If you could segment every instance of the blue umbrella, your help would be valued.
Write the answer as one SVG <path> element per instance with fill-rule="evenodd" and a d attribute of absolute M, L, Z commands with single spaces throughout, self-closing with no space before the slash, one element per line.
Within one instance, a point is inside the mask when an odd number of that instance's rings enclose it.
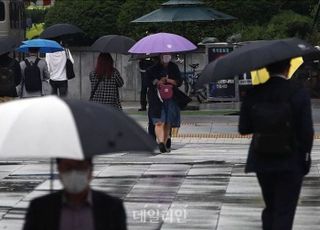
<path fill-rule="evenodd" d="M 42 53 L 51 53 L 59 51 L 63 51 L 64 49 L 60 44 L 55 41 L 51 40 L 43 39 L 33 39 L 31 40 L 23 41 L 21 46 L 17 48 L 17 51 L 26 53 L 27 52 L 29 51 L 29 48 L 39 48 L 39 52 Z"/>

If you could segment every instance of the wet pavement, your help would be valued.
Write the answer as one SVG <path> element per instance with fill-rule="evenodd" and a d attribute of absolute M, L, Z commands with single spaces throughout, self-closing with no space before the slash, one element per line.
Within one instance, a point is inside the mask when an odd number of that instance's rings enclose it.
<path fill-rule="evenodd" d="M 240 102 L 226 102 L 224 103 L 205 103 L 199 105 L 200 109 L 199 115 L 195 111 L 195 115 L 183 115 L 182 113 L 181 119 L 182 123 L 177 135 L 174 136 L 184 138 L 194 137 L 192 138 L 229 138 L 227 137 L 236 138 L 243 138 L 243 136 L 240 136 L 237 131 L 238 127 L 238 119 L 239 117 L 236 112 L 234 115 L 204 115 L 200 112 L 213 111 L 217 111 L 222 113 L 226 111 L 239 111 L 240 107 Z M 127 102 L 124 106 L 124 110 L 132 117 L 141 124 L 142 127 L 147 128 L 147 112 L 141 112 L 137 113 L 139 107 L 138 103 L 134 102 Z M 314 125 L 315 135 L 318 140 L 320 137 L 320 99 L 312 99 L 312 110 Z"/>
<path fill-rule="evenodd" d="M 125 203 L 129 230 L 158 229 L 164 230 L 175 229 L 185 229 L 195 230 L 199 229 L 232 230 L 256 230 L 261 229 L 260 214 L 263 207 L 263 202 L 258 184 L 254 174 L 244 174 L 244 167 L 248 146 L 250 139 L 228 134 L 236 134 L 237 122 L 237 116 L 197 116 L 183 118 L 184 123 L 179 131 L 180 135 L 189 133 L 191 137 L 173 137 L 173 148 L 171 152 L 163 154 L 156 153 L 118 153 L 102 156 L 95 159 L 94 179 L 92 183 L 92 187 L 123 199 Z M 49 192 L 49 161 L 34 159 L 11 161 L 0 161 L 0 229 L 21 229 L 26 209 L 31 199 Z M 320 140 L 316 139 L 312 154 L 313 160 L 311 172 L 305 179 L 295 219 L 294 230 L 313 230 L 320 229 L 320 182 L 319 178 L 320 162 Z M 132 115 L 144 128 L 147 124 L 146 115 Z M 191 135 L 196 133 L 215 134 L 207 137 Z M 54 189 L 61 189 L 59 181 L 54 179 Z"/>

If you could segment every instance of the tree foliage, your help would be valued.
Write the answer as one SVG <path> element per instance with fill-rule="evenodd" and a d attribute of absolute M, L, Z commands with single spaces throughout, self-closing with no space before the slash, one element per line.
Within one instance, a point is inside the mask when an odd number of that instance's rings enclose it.
<path fill-rule="evenodd" d="M 258 26 L 256 25 L 252 26 L 248 26 L 243 32 L 243 39 L 246 40 L 273 39 L 279 39 L 289 37 L 294 37 L 306 38 L 307 34 L 311 32 L 311 17 L 303 16 L 292 11 L 283 11 L 272 18 L 266 26 Z"/>
<path fill-rule="evenodd" d="M 32 23 L 40 23 L 44 22 L 44 20 L 48 10 L 46 9 L 48 8 L 33 8 L 31 9 L 26 9 L 26 17 L 31 19 Z"/>
<path fill-rule="evenodd" d="M 147 1 L 143 0 L 128 0 L 121 6 L 118 18 L 117 23 L 121 34 L 124 34 L 134 38 L 138 38 L 144 36 L 146 33 L 155 32 L 159 26 L 159 25 L 151 24 L 145 25 L 147 24 L 138 25 L 135 23 L 130 23 L 135 19 L 148 13 L 160 7 L 160 6 L 163 1 L 159 0 L 151 0 Z"/>
<path fill-rule="evenodd" d="M 229 21 L 199 22 L 173 23 L 131 23 L 131 21 L 148 13 L 159 8 L 161 4 L 169 0 L 129 0 L 57 0 L 55 4 L 49 11 L 46 17 L 45 22 L 47 26 L 57 23 L 65 22 L 77 25 L 87 33 L 89 39 L 93 40 L 100 36 L 110 34 L 122 34 L 137 39 L 145 36 L 147 32 L 154 32 L 165 31 L 183 35 L 190 39 L 196 43 L 200 41 L 205 37 L 216 37 L 221 41 L 225 41 L 226 38 L 233 34 L 241 33 L 243 40 L 271 39 L 295 36 L 312 40 L 317 40 L 317 32 L 311 32 L 312 21 L 318 1 L 316 0 L 272 0 L 202 0 L 206 5 L 224 13 L 237 17 L 237 20 Z"/>
<path fill-rule="evenodd" d="M 118 34 L 117 18 L 119 11 L 119 4 L 122 1 L 116 0 L 105 0 L 101 1 L 93 0 L 88 0 L 84 1 L 82 0 L 62 1 L 60 0 L 55 3 L 54 7 L 50 8 L 50 9 L 45 19 L 45 23 L 46 27 L 58 23 L 70 23 L 76 25 L 82 29 L 87 35 L 86 39 L 92 41 L 100 36 L 108 34 Z"/>

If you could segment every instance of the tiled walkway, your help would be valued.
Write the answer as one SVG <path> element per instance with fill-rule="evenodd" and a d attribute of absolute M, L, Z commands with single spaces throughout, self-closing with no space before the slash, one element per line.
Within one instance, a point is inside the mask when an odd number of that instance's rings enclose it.
<path fill-rule="evenodd" d="M 173 145 L 174 149 L 171 153 L 161 154 L 128 154 L 124 153 L 102 156 L 95 160 L 95 177 L 91 184 L 95 188 L 107 192 L 124 200 L 127 214 L 129 230 L 158 229 L 164 230 L 173 229 L 195 230 L 199 229 L 226 230 L 242 230 L 261 229 L 260 216 L 263 205 L 259 188 L 254 174 L 244 174 L 244 167 L 249 139 L 216 138 L 201 139 L 189 138 L 176 138 Z M 48 176 L 49 168 L 48 162 L 29 160 L 30 161 L 0 162 L 0 229 L 21 229 L 26 208 L 30 199 L 48 192 L 49 184 Z M 320 229 L 320 182 L 319 178 L 320 156 L 320 141 L 316 140 L 313 155 L 313 164 L 311 172 L 305 180 L 297 212 L 294 230 L 315 230 Z M 61 184 L 56 180 L 54 184 L 55 189 L 59 189 Z"/>

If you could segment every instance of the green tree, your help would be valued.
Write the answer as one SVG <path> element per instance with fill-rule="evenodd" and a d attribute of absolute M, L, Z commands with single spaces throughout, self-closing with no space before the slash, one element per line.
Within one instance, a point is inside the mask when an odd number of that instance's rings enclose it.
<path fill-rule="evenodd" d="M 146 33 L 155 32 L 161 25 L 157 24 L 147 23 L 131 23 L 131 21 L 140 17 L 160 7 L 161 3 L 163 3 L 163 0 L 147 0 L 149 1 L 141 0 L 126 0 L 124 4 L 121 6 L 120 11 L 118 15 L 117 23 L 120 33 L 131 37 L 137 39 L 143 37 Z"/>
<path fill-rule="evenodd" d="M 269 22 L 272 17 L 285 10 L 291 10 L 296 13 L 307 16 L 308 15 L 310 16 L 315 6 L 319 0 L 271 0 L 231 0 L 205 0 L 206 4 L 211 7 L 215 9 L 232 15 L 236 17 L 240 20 L 245 23 L 252 24 L 265 24 Z"/>
<path fill-rule="evenodd" d="M 117 23 L 117 16 L 120 10 L 119 3 L 120 7 L 123 1 L 115 0 L 103 0 L 105 1 L 89 0 L 84 1 L 82 0 L 75 0 L 71 1 L 61 0 L 56 2 L 54 6 L 50 8 L 45 18 L 45 27 L 58 23 L 70 23 L 76 25 L 82 29 L 86 34 L 86 39 L 92 41 L 103 35 L 112 34 L 118 34 Z"/>
<path fill-rule="evenodd" d="M 31 19 L 32 21 L 32 23 L 40 23 L 44 22 L 45 16 L 46 15 L 48 10 L 46 9 L 48 8 L 33 8 L 31 9 L 26 9 L 26 17 Z"/>
<path fill-rule="evenodd" d="M 311 17 L 303 16 L 292 11 L 284 11 L 271 18 L 268 24 L 264 26 L 260 26 L 256 25 L 249 26 L 244 30 L 242 32 L 244 40 L 248 40 L 271 39 L 279 39 L 289 37 L 295 37 L 293 36 L 299 37 L 303 39 L 307 38 L 307 36 L 311 31 L 311 24 L 312 20 Z"/>
<path fill-rule="evenodd" d="M 226 38 L 233 34 L 242 33 L 242 40 L 270 39 L 294 36 L 298 36 L 307 38 L 311 40 L 317 40 L 317 32 L 310 33 L 310 27 L 318 0 L 272 0 L 202 0 L 210 7 L 230 15 L 237 17 L 237 20 L 227 21 L 199 22 L 175 23 L 131 23 L 131 21 L 148 13 L 159 8 L 161 4 L 169 0 L 61 0 L 57 0 L 55 5 L 49 11 L 46 17 L 46 26 L 62 22 L 71 23 L 77 25 L 87 33 L 87 39 L 92 41 L 100 36 L 108 34 L 122 34 L 137 39 L 145 36 L 147 31 L 154 32 L 165 31 L 183 35 L 195 43 L 199 42 L 205 37 L 216 37 L 221 41 L 225 41 Z"/>
<path fill-rule="evenodd" d="M 232 1 L 222 0 L 206 0 L 207 4 L 215 9 L 232 15 L 238 18 L 235 22 L 226 26 L 227 28 L 222 29 L 218 27 L 212 29 L 211 33 L 216 34 L 220 38 L 224 38 L 229 33 L 242 33 L 242 40 L 272 39 L 293 36 L 308 37 L 307 34 L 310 30 L 310 24 L 314 13 L 314 9 L 318 1 L 316 0 L 291 0 L 293 1 L 276 0 L 272 1 L 268 0 L 236 0 Z M 226 31 L 224 33 L 220 31 Z"/>
<path fill-rule="evenodd" d="M 305 38 L 307 34 L 311 32 L 311 24 L 312 20 L 311 17 L 305 16 L 303 16 L 292 11 L 284 11 L 279 14 L 273 17 L 270 21 L 266 31 L 270 39 L 273 38 L 279 38 L 290 37 L 297 36 L 295 37 Z"/>

